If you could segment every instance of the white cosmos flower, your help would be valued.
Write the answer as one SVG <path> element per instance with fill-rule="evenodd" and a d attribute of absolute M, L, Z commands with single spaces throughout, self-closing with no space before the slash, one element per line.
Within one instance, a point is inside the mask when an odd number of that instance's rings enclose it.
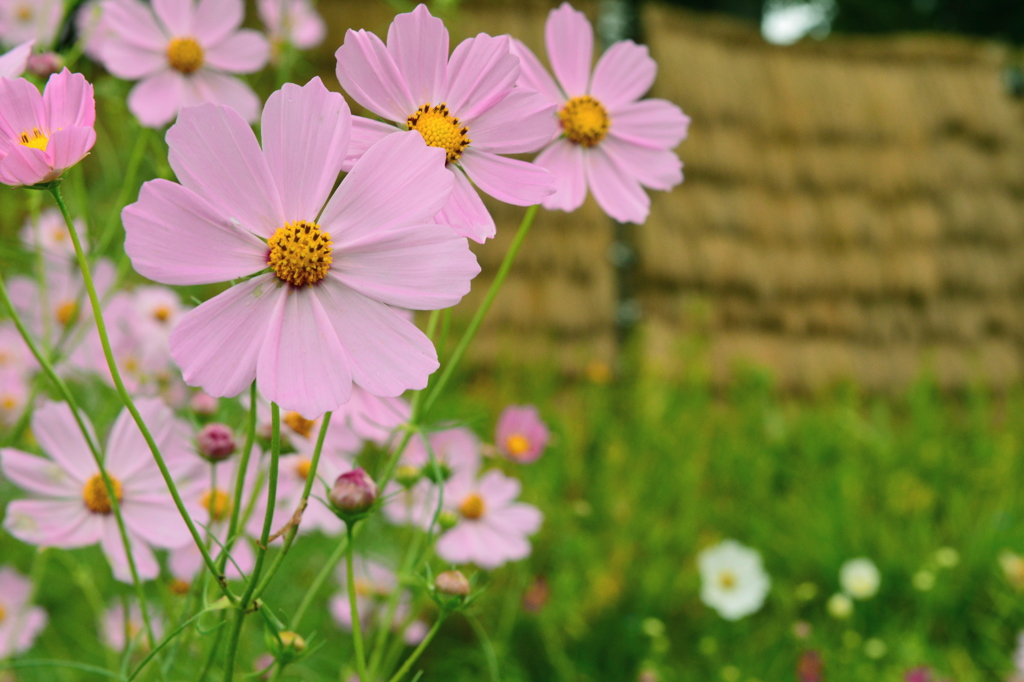
<path fill-rule="evenodd" d="M 880 572 L 874 563 L 869 558 L 861 557 L 847 561 L 843 564 L 840 571 L 840 584 L 844 592 L 852 598 L 862 600 L 871 598 L 877 594 L 880 583 Z"/>
<path fill-rule="evenodd" d="M 698 566 L 701 576 L 701 599 L 707 605 L 713 608 L 726 620 L 736 620 L 753 613 L 761 608 L 770 589 L 770 578 L 764 569 L 760 553 L 733 540 L 728 539 L 713 547 L 703 550 L 698 557 Z"/>

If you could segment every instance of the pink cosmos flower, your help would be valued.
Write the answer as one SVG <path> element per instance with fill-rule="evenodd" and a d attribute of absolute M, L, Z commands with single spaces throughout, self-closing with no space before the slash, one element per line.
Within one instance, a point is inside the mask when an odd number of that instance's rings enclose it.
<path fill-rule="evenodd" d="M 41 46 L 50 46 L 56 37 L 64 12 L 64 0 L 0 0 L 0 44 L 17 45 L 32 40 Z"/>
<path fill-rule="evenodd" d="M 310 497 L 299 526 L 299 533 L 306 534 L 317 530 L 327 535 L 338 535 L 344 528 L 343 523 L 327 505 L 327 492 L 340 474 L 351 471 L 352 465 L 348 462 L 322 452 Z M 277 531 L 290 521 L 298 508 L 311 467 L 312 448 L 281 457 L 279 464 L 278 492 L 274 515 L 273 532 Z M 262 530 L 266 509 L 266 496 L 262 495 L 257 501 L 249 521 L 248 530 L 253 536 L 259 536 Z"/>
<path fill-rule="evenodd" d="M 437 221 L 451 226 L 460 234 L 481 243 L 495 234 L 495 224 L 473 185 L 496 199 L 515 205 L 534 205 L 553 192 L 553 179 L 542 167 L 501 155 L 536 151 L 549 142 L 555 131 L 550 125 L 555 106 L 534 93 L 513 87 L 519 75 L 518 59 L 509 52 L 509 36 L 493 37 L 482 33 L 461 43 L 448 59 L 449 35 L 441 19 L 434 18 L 422 3 L 412 12 L 396 16 L 389 30 L 386 46 L 374 33 L 348 30 L 344 44 L 337 52 L 337 76 L 343 88 L 356 102 L 393 125 L 359 117 L 353 119 L 352 146 L 346 163 L 350 165 L 376 141 L 405 129 L 416 129 L 428 144 L 445 150 L 447 165 L 455 182 L 451 197 L 437 216 Z"/>
<path fill-rule="evenodd" d="M 355 385 L 350 400 L 338 409 L 332 417 L 332 426 L 335 421 L 344 425 L 359 438 L 371 441 L 382 447 L 391 437 L 397 428 L 408 421 L 410 413 L 410 405 L 400 397 L 378 397 Z"/>
<path fill-rule="evenodd" d="M 308 0 L 258 0 L 257 9 L 261 20 L 265 26 L 272 45 L 278 48 L 281 44 L 289 43 L 302 50 L 308 50 L 321 44 L 326 37 L 327 29 L 325 22 Z"/>
<path fill-rule="evenodd" d="M 20 235 L 23 243 L 31 250 L 40 249 L 45 257 L 66 266 L 75 261 L 76 257 L 72 241 L 62 215 L 58 209 L 48 209 L 41 212 L 37 221 L 34 225 L 31 217 L 27 218 L 22 228 Z M 85 222 L 79 218 L 74 221 L 76 230 L 83 243 L 83 249 L 88 250 L 86 239 L 87 232 Z"/>
<path fill-rule="evenodd" d="M 282 441 L 301 451 L 312 453 L 322 425 L 322 417 L 307 419 L 295 410 L 281 413 L 281 435 Z M 333 416 L 324 440 L 323 451 L 326 455 L 335 457 L 341 460 L 352 460 L 362 447 L 364 442 L 344 423 Z M 261 396 L 257 396 L 257 434 L 268 441 L 272 436 L 272 415 L 270 403 Z M 243 394 L 241 402 L 248 410 L 248 396 Z M 353 396 L 358 387 L 353 386 Z"/>
<path fill-rule="evenodd" d="M 42 95 L 28 80 L 0 78 L 0 183 L 13 186 L 32 185 L 53 181 L 85 157 L 95 142 L 95 106 L 92 85 L 80 74 L 73 74 L 65 68 L 61 73 L 51 76 Z"/>
<path fill-rule="evenodd" d="M 170 164 L 182 185 L 158 179 L 144 184 L 139 201 L 123 210 L 127 252 L 138 272 L 156 281 L 173 285 L 202 284 L 252 276 L 186 314 L 171 335 L 171 351 L 187 382 L 216 397 L 238 395 L 255 379 L 264 398 L 312 419 L 349 401 L 354 383 L 377 396 L 398 396 L 406 390 L 423 388 L 438 364 L 435 349 L 428 338 L 391 305 L 415 310 L 451 307 L 465 295 L 480 267 L 466 242 L 445 225 L 429 224 L 451 192 L 451 175 L 443 168 L 443 151 L 426 146 L 418 134 L 391 135 L 368 151 L 330 195 L 348 147 L 350 114 L 341 94 L 329 93 L 317 77 L 304 87 L 289 84 L 269 98 L 262 117 L 263 150 L 245 121 L 234 110 L 210 104 L 185 109 L 167 135 Z"/>
<path fill-rule="evenodd" d="M 32 581 L 7 566 L 0 569 L 0 661 L 30 648 L 35 639 L 45 626 L 48 618 L 46 611 L 41 607 L 29 605 L 33 589 Z"/>
<path fill-rule="evenodd" d="M 51 346 L 76 329 L 76 325 L 91 324 L 92 316 L 90 303 L 84 292 L 84 283 L 68 264 L 58 264 L 48 260 L 44 273 L 46 286 L 45 293 L 41 291 L 34 279 L 23 276 L 11 278 L 9 285 L 9 293 L 15 308 L 27 326 L 36 336 L 48 339 Z M 108 259 L 100 259 L 95 265 L 93 276 L 98 295 L 102 299 L 114 284 L 115 268 Z"/>
<path fill-rule="evenodd" d="M 21 76 L 25 69 L 35 41 L 33 39 L 14 48 L 7 53 L 0 56 L 0 78 L 5 78 L 12 79 Z"/>
<path fill-rule="evenodd" d="M 0 425 L 11 426 L 15 424 L 26 408 L 29 397 L 29 383 L 22 372 L 11 369 L 0 369 Z"/>
<path fill-rule="evenodd" d="M 542 201 L 545 208 L 572 211 L 582 205 L 589 187 L 601 209 L 618 222 L 645 223 L 651 201 L 642 187 L 667 191 L 682 181 L 682 165 L 673 150 L 687 135 L 689 120 L 674 103 L 658 99 L 639 100 L 652 86 L 658 69 L 647 48 L 628 41 L 617 42 L 602 55 L 592 73 L 593 30 L 585 15 L 565 3 L 550 13 L 546 23 L 546 46 L 557 82 L 544 69 L 535 55 L 523 43 L 513 40 L 512 51 L 519 56 L 523 68 L 517 85 L 538 94 L 558 108 L 558 115 L 550 124 L 561 127 L 561 135 L 536 158 L 535 163 L 550 170 L 556 177 L 557 191 Z"/>
<path fill-rule="evenodd" d="M 32 497 L 9 502 L 4 526 L 13 536 L 29 544 L 70 548 L 100 544 L 112 566 L 116 579 L 131 582 L 126 555 L 108 494 L 92 456 L 67 404 L 49 402 L 34 412 L 31 431 L 50 458 L 39 457 L 11 448 L 0 449 L 0 468 L 8 479 L 29 493 Z M 105 462 L 119 499 L 139 575 L 144 579 L 154 579 L 160 571 L 150 546 L 166 548 L 179 547 L 191 539 L 142 436 L 128 410 L 123 410 L 112 428 L 106 448 Z M 137 406 L 177 480 L 187 480 L 193 473 L 186 432 L 170 410 L 158 400 L 139 400 Z"/>
<path fill-rule="evenodd" d="M 29 376 L 38 366 L 28 347 L 11 321 L 0 322 L 0 373 L 11 372 L 23 377 Z"/>
<path fill-rule="evenodd" d="M 467 473 L 456 474 L 446 484 L 444 506 L 459 515 L 459 522 L 438 540 L 435 548 L 439 558 L 455 564 L 474 563 L 483 568 L 493 569 L 507 562 L 523 559 L 530 554 L 531 547 L 527 537 L 538 531 L 543 520 L 540 511 L 531 505 L 515 502 L 520 492 L 520 482 L 492 469 L 479 479 Z"/>
<path fill-rule="evenodd" d="M 125 650 L 127 644 L 126 639 L 126 632 L 131 640 L 139 639 L 139 646 L 146 650 L 148 645 L 141 608 L 137 602 L 132 602 L 128 610 L 128 623 L 126 629 L 125 622 L 125 611 L 121 603 L 112 606 L 105 612 L 101 630 L 104 642 L 112 649 L 119 652 Z M 163 624 L 161 618 L 150 618 L 155 637 L 159 640 L 163 633 Z M 149 609 L 151 616 L 157 612 L 157 608 L 151 605 Z"/>
<path fill-rule="evenodd" d="M 361 626 L 365 629 L 373 627 L 375 622 L 386 615 L 387 601 L 393 592 L 399 588 L 397 578 L 392 570 L 380 563 L 361 557 L 357 557 L 353 560 L 356 586 L 356 606 Z M 392 628 L 395 632 L 402 631 L 405 643 L 410 646 L 415 645 L 422 641 L 427 631 L 427 625 L 421 620 L 409 621 L 411 600 L 408 591 L 403 590 L 399 606 L 396 611 Z M 340 590 L 330 601 L 330 611 L 339 627 L 347 631 L 352 629 L 351 607 L 348 595 L 348 575 L 347 566 L 343 563 L 338 566 L 337 574 Z"/>
<path fill-rule="evenodd" d="M 540 417 L 539 411 L 535 405 L 518 406 L 510 404 L 501 414 L 497 423 L 495 441 L 498 450 L 508 459 L 521 463 L 531 463 L 539 459 L 550 439 L 550 432 Z"/>
<path fill-rule="evenodd" d="M 77 11 L 75 18 L 76 32 L 83 51 L 90 59 L 98 62 L 102 60 L 102 50 L 106 42 L 111 39 L 117 39 L 117 33 L 111 29 L 102 9 L 102 0 L 87 0 Z"/>
<path fill-rule="evenodd" d="M 152 9 L 137 0 L 105 0 L 102 5 L 104 26 L 111 32 L 101 45 L 101 60 L 109 72 L 122 79 L 139 81 L 128 96 L 128 108 L 145 127 L 159 128 L 171 122 L 183 107 L 209 102 L 231 107 L 248 122 L 254 122 L 259 118 L 260 100 L 250 87 L 231 74 L 255 73 L 265 66 L 269 57 L 269 44 L 258 31 L 239 28 L 244 18 L 244 0 L 153 0 Z"/>

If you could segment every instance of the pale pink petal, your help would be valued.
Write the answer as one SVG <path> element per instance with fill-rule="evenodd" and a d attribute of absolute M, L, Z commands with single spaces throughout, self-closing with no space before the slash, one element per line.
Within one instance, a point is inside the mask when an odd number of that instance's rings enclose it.
<path fill-rule="evenodd" d="M 122 505 L 125 522 L 132 535 L 155 547 L 171 549 L 183 546 L 193 541 L 187 526 L 169 494 L 165 493 L 162 500 L 133 500 L 126 497 Z"/>
<path fill-rule="evenodd" d="M 368 150 L 345 178 L 326 206 L 319 222 L 323 229 L 330 233 L 336 250 L 343 247 L 346 242 L 360 240 L 368 233 L 386 227 L 400 227 L 428 223 L 447 200 L 451 190 L 452 178 L 444 163 L 445 150 L 427 146 L 418 132 L 408 131 L 387 136 Z"/>
<path fill-rule="evenodd" d="M 637 144 L 659 149 L 674 149 L 687 136 L 690 120 L 676 104 L 660 99 L 648 99 L 625 105 L 613 113 L 609 135 Z"/>
<path fill-rule="evenodd" d="M 643 224 L 648 216 L 650 207 L 650 199 L 637 180 L 630 176 L 599 145 L 585 151 L 584 166 L 588 184 L 598 204 L 604 212 L 618 222 L 627 223 Z"/>
<path fill-rule="evenodd" d="M 209 69 L 201 69 L 186 79 L 187 83 L 195 93 L 196 103 L 210 102 L 228 107 L 234 110 L 249 124 L 253 124 L 258 121 L 261 108 L 261 101 L 254 91 L 243 81 L 237 77 Z"/>
<path fill-rule="evenodd" d="M 95 142 L 96 138 L 95 129 L 91 127 L 77 127 L 58 130 L 50 135 L 47 153 L 52 153 L 52 165 L 56 173 L 72 167 L 88 154 Z"/>
<path fill-rule="evenodd" d="M 8 503 L 3 526 L 13 536 L 27 543 L 39 546 L 52 546 L 70 549 L 92 545 L 99 541 L 103 532 L 103 515 L 90 513 L 82 500 L 22 499 Z"/>
<path fill-rule="evenodd" d="M 70 72 L 66 67 L 60 73 L 51 75 L 44 90 L 43 100 L 47 113 L 47 120 L 52 134 L 59 130 L 74 127 L 92 127 L 95 122 L 95 104 L 92 84 L 85 80 L 82 74 Z"/>
<path fill-rule="evenodd" d="M 101 50 L 103 65 L 110 73 L 119 78 L 127 80 L 138 80 L 170 68 L 165 44 L 162 49 L 153 49 L 149 47 L 141 47 L 124 40 L 112 40 L 102 43 Z"/>
<path fill-rule="evenodd" d="M 184 285 L 204 284 L 228 281 L 260 271 L 266 267 L 268 251 L 266 244 L 249 232 L 240 228 L 224 217 L 201 196 L 182 186 L 162 179 L 144 183 L 137 202 L 126 207 L 121 214 L 125 229 L 125 250 L 137 272 L 148 278 L 165 284 Z"/>
<path fill-rule="evenodd" d="M 349 172 L 355 164 L 369 148 L 386 136 L 399 131 L 396 127 L 390 124 L 359 116 L 352 116 L 352 122 L 351 137 L 346 157 L 342 168 L 343 172 Z"/>
<path fill-rule="evenodd" d="M 35 41 L 31 40 L 16 47 L 5 54 L 0 56 L 0 78 L 16 78 L 22 75 L 25 69 Z"/>
<path fill-rule="evenodd" d="M 78 498 L 82 493 L 82 482 L 73 478 L 53 460 L 36 456 L 11 448 L 0 449 L 0 468 L 6 478 L 24 490 L 35 494 L 56 497 Z"/>
<path fill-rule="evenodd" d="M 367 298 L 347 287 L 329 274 L 320 284 L 316 293 L 328 315 L 349 360 L 353 381 L 374 395 L 389 397 L 397 396 L 410 389 L 417 390 L 424 388 L 428 378 L 438 367 L 436 351 L 428 338 L 399 312 L 383 304 Z"/>
<path fill-rule="evenodd" d="M 607 49 L 600 58 L 594 70 L 589 93 L 600 102 L 609 111 L 614 111 L 622 106 L 636 101 L 650 89 L 654 82 L 657 72 L 657 65 L 650 55 L 647 46 L 637 44 L 630 40 L 617 42 Z"/>
<path fill-rule="evenodd" d="M 450 307 L 458 303 L 469 291 L 471 280 L 481 271 L 475 256 L 469 249 L 466 240 L 444 225 L 425 224 L 377 230 L 335 252 L 331 273 L 341 282 L 368 297 L 396 307 L 420 310 L 432 310 Z"/>
<path fill-rule="evenodd" d="M 310 287 L 287 287 L 287 294 L 280 299 L 269 323 L 269 329 L 258 358 L 257 369 L 257 383 L 261 394 L 268 400 L 276 403 L 285 411 L 295 411 L 309 418 L 315 418 L 328 411 L 333 411 L 348 400 L 351 392 L 352 376 L 343 348 L 319 299 L 322 284 L 314 289 Z"/>
<path fill-rule="evenodd" d="M 46 111 L 43 97 L 35 86 L 27 80 L 22 78 L 12 79 L 0 78 L 0 100 L 3 104 L 0 111 L 0 150 L 13 146 L 15 148 L 22 146 L 12 143 L 24 132 L 32 133 L 34 128 L 45 129 Z"/>
<path fill-rule="evenodd" d="M 48 402 L 36 410 L 32 419 L 32 431 L 42 450 L 56 461 L 74 478 L 83 483 L 98 472 L 94 458 L 87 442 L 79 428 L 70 407 L 65 403 Z M 91 424 L 85 421 L 87 428 L 91 429 Z M 92 441 L 96 442 L 95 435 L 91 434 Z"/>
<path fill-rule="evenodd" d="M 129 93 L 127 102 L 129 110 L 144 127 L 161 128 L 173 120 L 184 102 L 186 83 L 185 77 L 177 71 L 167 69 L 156 73 L 139 81 Z"/>
<path fill-rule="evenodd" d="M 639 181 L 643 185 L 652 189 L 668 191 L 683 181 L 682 163 L 674 151 L 640 146 L 610 136 L 601 143 L 602 149 L 625 173 Z"/>
<path fill-rule="evenodd" d="M 483 244 L 488 238 L 493 238 L 496 232 L 496 227 L 493 219 L 476 190 L 469 181 L 462 169 L 456 167 L 452 172 L 454 184 L 449 200 L 438 213 L 435 218 L 436 222 L 449 226 L 458 234 Z"/>
<path fill-rule="evenodd" d="M 485 501 L 486 506 L 491 509 L 506 506 L 518 497 L 521 491 L 521 484 L 517 479 L 504 475 L 501 471 L 493 469 L 483 474 L 477 485 L 479 492 Z"/>
<path fill-rule="evenodd" d="M 564 2 L 558 8 L 550 12 L 545 25 L 545 39 L 548 56 L 554 73 L 564 92 L 571 98 L 587 94 L 593 56 L 593 31 L 590 23 L 584 14 L 570 6 L 568 2 Z"/>
<path fill-rule="evenodd" d="M 103 24 L 114 34 L 110 41 L 126 42 L 136 47 L 147 49 L 154 52 L 165 52 L 170 38 L 157 21 L 150 7 L 137 0 L 107 0 L 102 3 Z"/>
<path fill-rule="evenodd" d="M 263 111 L 261 130 L 265 158 L 279 191 L 286 221 L 312 220 L 316 219 L 334 187 L 347 152 L 351 130 L 351 115 L 347 104 L 340 94 L 329 92 L 317 76 L 303 87 L 288 83 L 270 96 Z"/>
<path fill-rule="evenodd" d="M 447 71 L 449 36 L 442 20 L 432 16 L 425 5 L 420 4 L 411 12 L 397 15 L 391 23 L 387 38 L 387 48 L 408 86 L 413 102 L 422 105 L 427 103 L 438 104 L 444 101 L 445 88 L 447 84 Z"/>
<path fill-rule="evenodd" d="M 204 48 L 216 45 L 226 38 L 242 24 L 244 17 L 244 4 L 235 0 L 199 0 L 195 13 L 194 23 L 192 31 L 194 36 Z"/>
<path fill-rule="evenodd" d="M 279 296 L 287 295 L 283 284 L 272 274 L 265 274 L 237 285 L 185 314 L 172 333 L 170 339 L 171 355 L 181 369 L 184 379 L 189 385 L 200 387 L 213 397 L 232 397 L 242 393 L 255 378 L 258 354 L 266 336 L 270 319 Z"/>
<path fill-rule="evenodd" d="M 480 190 L 495 198 L 510 204 L 524 206 L 539 204 L 555 190 L 555 180 L 551 172 L 541 166 L 531 163 L 469 148 L 464 153 L 461 159 L 461 164 L 469 177 Z"/>
<path fill-rule="evenodd" d="M 143 436 L 132 415 L 127 409 L 123 409 L 115 420 L 107 440 L 105 464 L 108 472 L 128 488 L 133 476 L 144 467 L 156 468 L 147 443 Z M 170 427 L 173 420 L 173 412 L 158 399 L 146 398 L 136 400 L 136 407 L 157 443 L 161 441 L 165 431 Z M 126 496 L 130 489 L 125 489 Z"/>
<path fill-rule="evenodd" d="M 192 36 L 194 29 L 194 23 L 193 0 L 152 0 L 152 7 L 157 17 L 173 36 L 178 37 Z M 241 0 L 220 0 L 221 5 L 233 3 L 241 4 Z"/>
<path fill-rule="evenodd" d="M 469 523 L 461 523 L 450 530 L 437 540 L 435 547 L 436 554 L 445 561 L 454 564 L 467 564 L 475 561 L 478 553 L 474 551 L 477 545 L 477 539 L 475 531 Z"/>
<path fill-rule="evenodd" d="M 510 535 L 532 535 L 540 529 L 543 521 L 543 515 L 536 507 L 523 503 L 515 503 L 494 512 L 487 520 L 489 525 Z"/>
<path fill-rule="evenodd" d="M 345 42 L 336 52 L 337 65 L 336 74 L 342 87 L 348 95 L 365 108 L 386 119 L 402 123 L 423 103 L 416 103 L 396 63 L 384 44 L 376 35 L 362 30 L 357 32 L 350 29 L 346 34 Z"/>
<path fill-rule="evenodd" d="M 513 38 L 510 45 L 510 51 L 520 59 L 520 76 L 517 82 L 518 86 L 536 92 L 547 100 L 550 104 L 560 105 L 564 103 L 566 98 L 557 84 L 532 51 L 523 43 L 517 39 Z"/>
<path fill-rule="evenodd" d="M 118 526 L 113 517 L 106 518 L 100 543 L 109 562 L 115 578 L 120 582 L 131 583 L 133 579 Z M 137 573 L 141 580 L 153 580 L 159 575 L 159 565 L 150 547 L 139 537 L 129 531 L 129 542 Z"/>
<path fill-rule="evenodd" d="M 0 183 L 14 186 L 31 185 L 56 179 L 61 174 L 52 169 L 45 153 L 40 150 L 16 144 L 5 157 L 0 158 Z"/>
<path fill-rule="evenodd" d="M 262 34 L 254 30 L 246 29 L 239 31 L 211 46 L 204 46 L 204 64 L 208 66 L 225 72 L 246 74 L 258 71 L 266 65 L 269 59 L 270 51 L 270 45 Z"/>
<path fill-rule="evenodd" d="M 464 120 L 468 120 L 480 115 L 508 95 L 519 76 L 519 63 L 517 58 L 509 52 L 509 36 L 493 37 L 482 33 L 459 44 L 453 52 L 448 66 L 448 82 L 447 105 L 452 115 Z"/>
<path fill-rule="evenodd" d="M 472 140 L 470 149 L 480 151 L 502 154 L 531 153 L 537 151 L 552 140 L 559 132 L 555 105 L 537 93 L 524 89 L 516 88 L 500 102 L 474 119 L 465 121 L 469 128 L 469 136 Z"/>
<path fill-rule="evenodd" d="M 547 209 L 571 212 L 579 208 L 585 200 L 587 191 L 587 182 L 584 169 L 584 152 L 582 147 L 563 139 L 557 140 L 540 154 L 535 160 L 535 164 L 548 169 L 555 178 L 556 192 L 545 198 L 541 204 Z"/>
<path fill-rule="evenodd" d="M 167 133 L 170 164 L 181 184 L 201 195 L 214 206 L 223 211 L 224 217 L 267 239 L 286 222 L 275 182 L 252 130 L 239 113 L 228 107 L 206 104 L 182 110 L 177 122 Z"/>
<path fill-rule="evenodd" d="M 48 619 L 47 612 L 41 607 L 32 607 L 21 613 L 13 613 L 9 609 L 4 623 L 0 623 L 0 657 L 6 657 L 11 653 L 20 653 L 30 649 L 38 635 L 46 626 Z M 6 649 L 10 644 L 11 650 Z"/>

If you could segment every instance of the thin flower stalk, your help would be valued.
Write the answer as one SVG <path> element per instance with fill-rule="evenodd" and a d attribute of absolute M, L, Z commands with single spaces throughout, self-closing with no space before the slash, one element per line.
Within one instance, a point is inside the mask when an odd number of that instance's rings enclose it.
<path fill-rule="evenodd" d="M 353 524 L 348 522 L 347 527 L 348 544 L 346 554 L 346 564 L 349 578 L 347 581 L 347 585 L 352 623 L 352 634 L 358 675 L 360 682 L 368 682 L 366 661 L 362 633 L 362 629 L 358 613 L 355 575 L 353 562 L 354 546 L 352 535 L 353 531 Z"/>
<path fill-rule="evenodd" d="M 394 676 L 390 678 L 389 682 L 399 682 L 409 671 L 420 656 L 426 649 L 448 615 L 446 611 L 442 610 L 431 628 L 423 640 L 404 663 Z"/>
<path fill-rule="evenodd" d="M 247 422 L 247 431 L 245 444 L 241 453 L 236 475 L 234 494 L 226 540 L 223 552 L 218 561 L 218 575 L 223 573 L 239 527 L 245 478 L 247 471 L 255 438 L 257 416 L 256 393 L 256 385 L 255 380 L 250 387 L 249 403 L 250 407 Z"/>

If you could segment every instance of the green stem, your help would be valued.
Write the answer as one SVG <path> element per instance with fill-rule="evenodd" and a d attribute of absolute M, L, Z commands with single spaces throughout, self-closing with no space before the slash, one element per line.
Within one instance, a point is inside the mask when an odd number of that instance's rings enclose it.
<path fill-rule="evenodd" d="M 415 662 L 427 647 L 436 634 L 448 614 L 442 610 L 432 627 L 424 639 L 417 647 L 401 667 L 390 680 L 389 682 L 399 682 L 404 675 L 409 671 Z"/>
<path fill-rule="evenodd" d="M 140 430 L 155 460 L 178 510 L 199 549 L 208 568 L 217 578 L 222 590 L 233 604 L 237 598 L 228 590 L 226 580 L 216 570 L 216 566 L 205 545 L 183 502 L 158 446 L 127 391 L 114 358 L 103 317 L 102 310 L 87 261 L 71 217 L 60 193 L 59 182 L 50 184 L 50 190 L 62 213 L 74 246 L 76 255 L 89 299 L 106 361 L 116 388 L 121 398 Z M 145 617 L 146 611 L 145 605 L 140 605 Z M 129 553 L 129 563 L 134 563 Z M 151 646 L 155 646 L 155 641 L 151 641 Z"/>
<path fill-rule="evenodd" d="M 332 554 L 325 563 L 304 596 L 289 622 L 289 630 L 298 631 L 299 625 L 319 591 L 333 571 L 338 562 L 342 560 L 348 545 L 348 535 L 343 535 Z"/>
<path fill-rule="evenodd" d="M 102 234 L 91 252 L 95 259 L 106 250 L 114 236 L 120 223 L 120 213 L 133 193 L 139 168 L 147 145 L 149 129 L 141 126 L 138 131 L 122 184 Z"/>
<path fill-rule="evenodd" d="M 482 625 L 476 618 L 468 614 L 465 614 L 467 619 L 475 633 L 479 641 L 485 657 L 487 661 L 491 682 L 500 682 L 499 668 L 496 654 L 493 646 Z"/>
<path fill-rule="evenodd" d="M 446 364 L 438 381 L 430 391 L 423 408 L 423 413 L 429 412 L 451 377 L 473 339 L 510 271 L 515 258 L 531 227 L 538 209 L 537 204 L 528 208 L 511 245 L 489 289 L 449 360 Z"/>
<path fill-rule="evenodd" d="M 352 626 L 352 632 L 358 676 L 361 682 L 368 682 L 365 654 L 357 603 L 356 584 L 353 559 L 354 551 L 354 545 L 352 535 L 353 524 L 347 523 L 348 548 L 346 552 L 347 584 Z"/>
<path fill-rule="evenodd" d="M 255 438 L 257 415 L 257 396 L 255 380 L 250 387 L 250 408 L 248 418 L 246 440 L 239 461 L 236 476 L 233 501 L 231 509 L 228 530 L 223 551 L 218 563 L 219 575 L 224 572 L 230 551 L 234 543 L 239 524 L 242 507 L 245 480 Z"/>

